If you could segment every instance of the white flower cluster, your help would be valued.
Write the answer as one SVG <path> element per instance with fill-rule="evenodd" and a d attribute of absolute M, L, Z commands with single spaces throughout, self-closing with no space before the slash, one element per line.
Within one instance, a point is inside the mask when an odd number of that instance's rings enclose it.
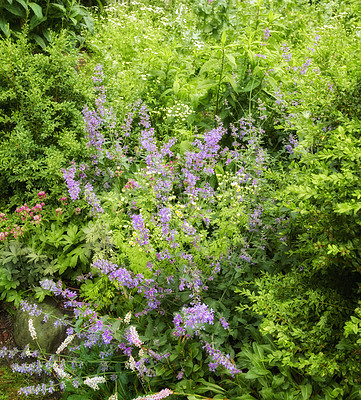
<path fill-rule="evenodd" d="M 99 390 L 99 388 L 98 384 L 107 382 L 105 381 L 107 380 L 103 377 L 100 377 L 96 376 L 91 378 L 87 377 L 84 381 L 84 384 L 88 385 L 90 387 L 95 390 Z"/>
<path fill-rule="evenodd" d="M 71 335 L 67 337 L 64 341 L 58 348 L 56 351 L 56 354 L 60 354 L 71 342 L 74 339 L 75 335 Z"/>
<path fill-rule="evenodd" d="M 111 395 L 108 400 L 118 400 L 118 397 L 116 393 L 112 395 Z"/>
<path fill-rule="evenodd" d="M 130 310 L 126 315 L 124 319 L 124 323 L 127 324 L 129 324 L 131 319 L 131 316 L 132 314 Z"/>
<path fill-rule="evenodd" d="M 31 336 L 33 340 L 36 340 L 37 339 L 37 335 L 34 327 L 33 320 L 31 319 L 29 319 L 29 331 Z"/>
<path fill-rule="evenodd" d="M 53 369 L 56 374 L 59 378 L 70 379 L 71 379 L 71 377 L 67 372 L 66 373 L 62 367 L 58 366 L 56 362 L 54 362 L 53 367 Z"/>
<path fill-rule="evenodd" d="M 189 116 L 193 113 L 193 111 L 188 105 L 177 101 L 173 107 L 167 108 L 167 110 L 166 114 L 167 118 L 173 118 L 177 120 L 179 122 L 185 122 Z"/>
<path fill-rule="evenodd" d="M 129 361 L 125 363 L 125 367 L 133 371 L 133 373 L 136 369 L 136 364 L 134 359 L 132 355 L 130 355 Z"/>

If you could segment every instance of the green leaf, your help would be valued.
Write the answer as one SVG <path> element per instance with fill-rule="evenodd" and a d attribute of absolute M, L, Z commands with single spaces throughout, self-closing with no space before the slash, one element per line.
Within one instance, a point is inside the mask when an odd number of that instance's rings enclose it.
<path fill-rule="evenodd" d="M 78 395 L 80 394 L 73 394 L 67 397 L 68 400 L 90 400 L 90 398 L 86 396 L 83 395 L 85 394 Z"/>
<path fill-rule="evenodd" d="M 235 59 L 235 57 L 233 55 L 229 54 L 225 54 L 226 58 L 229 60 L 230 64 L 233 68 L 236 68 L 237 66 Z"/>
<path fill-rule="evenodd" d="M 220 60 L 218 59 L 210 59 L 203 64 L 199 72 L 199 74 L 200 76 L 206 72 L 219 71 L 220 67 Z"/>
<path fill-rule="evenodd" d="M 42 7 L 37 4 L 32 2 L 28 4 L 30 8 L 31 8 L 38 19 L 39 19 L 43 18 Z"/>
<path fill-rule="evenodd" d="M 10 35 L 10 31 L 9 24 L 0 14 L 0 29 L 2 30 L 6 37 L 9 37 Z"/>
<path fill-rule="evenodd" d="M 183 154 L 188 151 L 192 148 L 192 146 L 191 142 L 186 140 L 187 141 L 182 141 L 180 144 L 180 153 Z"/>
<path fill-rule="evenodd" d="M 270 371 L 264 368 L 255 366 L 248 371 L 245 376 L 246 379 L 256 379 L 260 377 L 265 375 L 270 374 Z"/>
<path fill-rule="evenodd" d="M 47 19 L 46 17 L 38 18 L 37 15 L 33 15 L 31 19 L 30 20 L 30 27 L 29 25 L 30 30 L 32 30 L 37 26 L 39 25 Z"/>
<path fill-rule="evenodd" d="M 46 44 L 44 40 L 39 35 L 35 34 L 31 34 L 31 36 L 42 49 L 45 49 L 46 48 Z"/>
<path fill-rule="evenodd" d="M 256 88 L 261 84 L 262 80 L 258 78 L 256 78 L 247 83 L 247 84 L 243 89 L 239 90 L 239 91 L 244 93 L 249 92 Z"/>
<path fill-rule="evenodd" d="M 75 5 L 72 9 L 69 16 L 72 18 L 75 18 L 76 20 L 81 19 L 77 17 L 84 16 L 84 11 L 79 6 Z"/>
<path fill-rule="evenodd" d="M 3 7 L 12 14 L 20 17 L 24 18 L 26 17 L 26 13 L 25 12 L 22 8 L 15 4 L 4 4 L 4 6 Z"/>
<path fill-rule="evenodd" d="M 52 42 L 52 36 L 51 32 L 47 29 L 46 29 L 42 31 L 42 33 L 46 40 L 50 43 Z"/>
<path fill-rule="evenodd" d="M 24 0 L 17 0 L 17 2 L 21 4 L 24 8 L 26 11 L 28 8 L 28 6 Z"/>
<path fill-rule="evenodd" d="M 312 386 L 311 384 L 307 384 L 305 385 L 300 385 L 301 392 L 303 400 L 308 400 L 310 397 L 312 393 Z"/>
<path fill-rule="evenodd" d="M 233 90 L 237 93 L 238 91 L 238 86 L 235 79 L 234 78 L 231 74 L 226 74 L 225 77 L 226 81 L 230 83 Z"/>
<path fill-rule="evenodd" d="M 173 84 L 173 91 L 175 95 L 178 95 L 180 87 L 179 81 L 177 80 L 175 80 Z"/>
<path fill-rule="evenodd" d="M 225 29 L 222 33 L 221 40 L 222 45 L 224 46 L 226 42 L 227 38 L 226 32 Z"/>
<path fill-rule="evenodd" d="M 89 31 L 90 33 L 94 33 L 94 22 L 93 18 L 89 17 L 91 16 L 86 15 L 86 17 L 85 15 L 83 19 L 85 24 L 85 25 Z"/>
<path fill-rule="evenodd" d="M 49 4 L 49 9 L 50 13 L 55 14 L 59 16 L 64 15 L 66 14 L 66 10 L 65 7 L 60 4 L 52 3 Z"/>
<path fill-rule="evenodd" d="M 117 331 L 120 327 L 121 323 L 121 320 L 119 319 L 117 320 L 112 324 L 111 328 L 112 332 L 113 332 Z"/>

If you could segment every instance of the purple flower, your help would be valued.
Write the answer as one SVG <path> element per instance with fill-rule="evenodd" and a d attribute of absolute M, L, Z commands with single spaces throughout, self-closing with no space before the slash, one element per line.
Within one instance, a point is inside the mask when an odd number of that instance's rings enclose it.
<path fill-rule="evenodd" d="M 228 354 L 225 355 L 219 350 L 214 349 L 210 343 L 206 342 L 205 341 L 205 345 L 203 347 L 206 351 L 212 360 L 213 362 L 209 364 L 209 367 L 210 371 L 215 371 L 218 366 L 222 366 L 234 377 L 237 373 L 241 373 L 242 371 L 236 367 L 236 366 L 233 362 Z"/>
<path fill-rule="evenodd" d="M 225 319 L 224 317 L 221 317 L 219 320 L 221 324 L 224 329 L 228 329 L 229 328 L 229 324 Z"/>
<path fill-rule="evenodd" d="M 76 169 L 75 165 L 74 165 L 67 170 L 65 169 L 61 170 L 63 171 L 63 176 L 66 182 L 68 189 L 69 194 L 72 200 L 74 201 L 78 199 L 81 190 L 80 185 L 80 181 L 75 180 Z"/>
<path fill-rule="evenodd" d="M 214 310 L 208 308 L 207 304 L 198 304 L 192 307 L 182 307 L 182 317 L 180 314 L 176 314 L 173 320 L 175 327 L 175 335 L 179 336 L 185 333 L 187 328 L 195 332 L 195 335 L 200 329 L 204 330 L 204 325 L 207 324 L 213 325 L 214 321 Z"/>

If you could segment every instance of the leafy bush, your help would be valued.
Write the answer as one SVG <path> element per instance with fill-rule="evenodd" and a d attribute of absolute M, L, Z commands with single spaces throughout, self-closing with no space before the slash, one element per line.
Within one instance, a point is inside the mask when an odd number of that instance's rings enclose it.
<path fill-rule="evenodd" d="M 38 0 L 35 2 L 30 2 L 22 0 L 3 0 L 0 5 L 0 35 L 7 37 L 13 36 L 16 37 L 20 34 L 24 24 L 28 24 L 26 31 L 29 35 L 29 39 L 45 50 L 46 45 L 53 41 L 53 31 L 60 32 L 61 29 L 66 28 L 79 42 L 81 31 L 85 28 L 92 33 L 94 27 L 92 18 L 87 9 L 78 2 L 66 0 L 60 0 L 52 2 L 43 0 Z"/>
<path fill-rule="evenodd" d="M 288 212 L 290 220 L 284 231 L 288 248 L 284 255 L 286 268 L 279 274 L 262 276 L 249 285 L 242 285 L 241 293 L 252 301 L 241 305 L 264 317 L 259 327 L 263 334 L 272 336 L 277 349 L 269 359 L 277 365 L 290 366 L 297 369 L 300 374 L 304 372 L 314 380 L 312 395 L 353 397 L 359 390 L 360 369 L 354 361 L 356 343 L 350 341 L 351 333 L 356 342 L 358 336 L 359 292 L 360 279 L 359 262 L 360 210 L 358 180 L 361 172 L 359 166 L 360 149 L 358 111 L 359 98 L 358 93 L 359 65 L 351 60 L 347 68 L 343 49 L 352 54 L 358 47 L 358 39 L 347 31 L 341 22 L 344 17 L 335 15 L 332 27 L 319 27 L 317 31 L 309 33 L 309 40 L 304 51 L 299 52 L 285 44 L 283 53 L 288 65 L 285 69 L 284 85 L 276 95 L 285 137 L 289 140 L 283 144 L 291 159 L 287 176 L 288 181 L 276 196 L 284 212 Z"/>
<path fill-rule="evenodd" d="M 59 198 L 62 193 L 62 177 L 59 167 L 67 165 L 70 160 L 81 157 L 83 151 L 82 138 L 83 124 L 81 110 L 83 106 L 91 96 L 91 89 L 82 78 L 84 71 L 77 69 L 79 54 L 69 48 L 69 42 L 65 35 L 58 36 L 44 53 L 36 53 L 23 34 L 16 44 L 7 39 L 0 42 L 0 115 L 0 184 L 1 188 L 0 203 L 3 208 L 6 202 L 8 208 L 22 204 L 35 196 L 38 191 L 43 190 Z"/>
<path fill-rule="evenodd" d="M 104 80 L 110 89 L 105 92 L 102 69 L 98 65 L 93 78 L 97 91 L 96 106 L 83 108 L 86 132 L 83 152 L 62 170 L 75 208 L 86 200 L 94 221 L 72 219 L 69 233 L 50 216 L 43 247 L 52 259 L 55 278 L 62 270 L 68 279 L 79 273 L 80 288 L 69 290 L 61 282 L 46 280 L 36 289 L 37 297 L 58 296 L 70 312 L 65 320 L 68 337 L 55 356 L 35 351 L 36 333 L 30 323 L 29 327 L 33 340 L 24 353 L 38 358 L 37 366 L 60 381 L 56 386 L 26 388 L 24 392 L 53 391 L 57 386 L 71 399 L 102 397 L 153 400 L 171 395 L 190 398 L 289 399 L 353 399 L 361 397 L 359 347 L 361 327 L 359 300 L 359 164 L 359 120 L 350 118 L 358 113 L 359 66 L 353 59 L 347 69 L 344 49 L 356 59 L 358 44 L 358 10 L 343 13 L 350 3 L 330 2 L 313 7 L 307 3 L 214 1 L 203 3 L 205 24 L 210 24 L 213 35 L 206 35 L 197 28 L 192 5 L 173 4 L 169 15 L 165 8 L 134 3 L 108 9 L 109 25 L 100 18 L 98 28 L 106 26 L 99 39 L 92 38 L 93 62 L 104 60 L 106 69 L 114 74 Z M 95 253 L 91 264 L 78 255 L 90 247 Z M 58 249 L 72 251 L 70 260 L 59 257 Z M 37 224 L 30 224 L 28 232 L 33 232 L 38 250 Z M 25 372 L 33 368 L 16 364 L 14 370 Z M 40 271 L 34 268 L 34 279 L 48 277 Z M 136 101 L 140 96 L 150 104 L 149 111 L 144 102 Z M 0 355 L 11 355 L 15 353 L 4 349 Z M 5 242 L 10 244 L 11 225 Z M 226 5 L 228 15 L 218 13 Z M 56 224 L 55 240 L 51 223 Z"/>

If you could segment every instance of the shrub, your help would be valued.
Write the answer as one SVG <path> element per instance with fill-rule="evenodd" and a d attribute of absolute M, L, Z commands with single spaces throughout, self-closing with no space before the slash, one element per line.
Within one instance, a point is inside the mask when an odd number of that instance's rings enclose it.
<path fill-rule="evenodd" d="M 17 38 L 23 28 L 24 24 L 28 25 L 26 30 L 30 41 L 40 47 L 44 50 L 46 46 L 53 41 L 54 31 L 59 33 L 63 28 L 67 29 L 75 41 L 79 41 L 80 37 L 81 31 L 85 29 L 92 32 L 94 27 L 92 18 L 87 9 L 78 2 L 65 0 L 56 0 L 52 2 L 41 0 L 34 2 L 28 2 L 21 0 L 3 0 L 0 5 L 0 34 L 4 37 L 10 37 Z"/>
<path fill-rule="evenodd" d="M 81 157 L 83 150 L 83 125 L 81 109 L 91 96 L 91 89 L 82 78 L 84 72 L 77 69 L 79 54 L 69 48 L 69 41 L 63 33 L 47 48 L 45 53 L 34 53 L 34 49 L 23 34 L 16 44 L 7 39 L 0 41 L 0 115 L 0 184 L 1 188 L 0 203 L 3 208 L 6 204 L 10 207 L 22 204 L 32 198 L 39 190 L 44 190 L 51 195 L 61 198 L 62 184 L 60 167 L 67 165 L 70 160 Z"/>

